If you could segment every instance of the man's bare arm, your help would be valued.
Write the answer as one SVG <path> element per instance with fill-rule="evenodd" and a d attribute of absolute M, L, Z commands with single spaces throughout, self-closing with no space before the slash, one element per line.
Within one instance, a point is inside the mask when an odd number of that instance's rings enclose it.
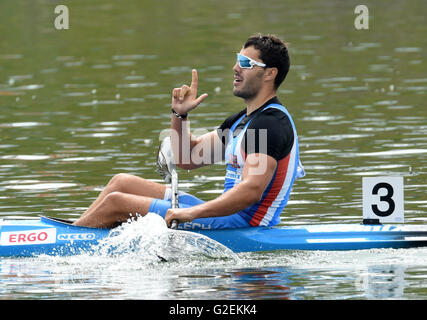
<path fill-rule="evenodd" d="M 190 133 L 189 120 L 172 115 L 171 124 L 171 144 L 176 164 L 180 168 L 189 170 L 197 168 L 223 160 L 223 146 L 221 141 L 215 131 L 210 132 L 199 137 L 196 137 Z M 183 85 L 182 87 L 173 89 L 172 96 L 172 109 L 178 114 L 186 118 L 189 112 L 198 106 L 208 95 L 204 94 L 197 98 L 198 80 L 198 75 L 196 70 L 192 70 L 192 81 L 190 87 Z"/>
<path fill-rule="evenodd" d="M 250 154 L 246 159 L 241 182 L 237 185 L 215 199 L 190 208 L 176 209 L 169 209 L 165 219 L 168 224 L 173 220 L 177 219 L 180 223 L 194 220 L 197 218 L 226 216 L 238 212 L 261 200 L 263 193 L 270 182 L 275 172 L 277 165 L 277 161 L 273 158 L 264 154 Z"/>

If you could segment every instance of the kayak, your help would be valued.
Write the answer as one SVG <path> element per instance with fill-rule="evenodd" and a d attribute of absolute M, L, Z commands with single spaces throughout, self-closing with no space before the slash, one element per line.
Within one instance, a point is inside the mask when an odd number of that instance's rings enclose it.
<path fill-rule="evenodd" d="M 374 225 L 352 224 L 322 224 L 318 225 L 311 225 L 272 227 L 257 227 L 241 229 L 215 230 L 205 230 L 200 232 L 216 241 L 221 243 L 235 252 L 290 250 L 358 250 L 380 248 L 410 248 L 427 246 L 427 226 L 418 226 Z"/>
<path fill-rule="evenodd" d="M 196 230 L 192 231 L 206 236 L 222 244 L 235 252 L 269 251 L 278 250 L 357 250 L 379 248 L 410 248 L 427 246 L 427 226 L 411 225 L 376 225 L 354 224 L 316 224 L 310 225 L 270 227 L 258 227 L 235 229 L 211 230 Z M 11 256 L 28 257 L 43 254 L 65 256 L 88 252 L 103 239 L 114 235 L 114 229 L 105 229 L 76 226 L 72 225 L 70 221 L 47 217 L 41 217 L 36 219 L 16 220 L 0 220 L 0 256 L 5 257 Z"/>
<path fill-rule="evenodd" d="M 88 251 L 101 240 L 109 236 L 111 230 L 96 228 L 75 226 L 71 224 L 71 221 L 47 217 L 41 217 L 37 219 L 19 220 L 0 220 L 0 257 L 16 256 L 23 257 L 28 257 L 42 254 L 63 256 L 79 254 Z"/>

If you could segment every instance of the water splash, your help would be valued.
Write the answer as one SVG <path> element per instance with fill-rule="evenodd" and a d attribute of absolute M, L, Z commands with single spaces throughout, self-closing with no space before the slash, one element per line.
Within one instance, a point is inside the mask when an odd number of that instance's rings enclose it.
<path fill-rule="evenodd" d="M 203 235 L 189 231 L 173 230 L 167 228 L 165 221 L 159 216 L 153 213 L 149 213 L 145 216 L 137 219 L 132 219 L 113 230 L 108 238 L 103 239 L 95 249 L 96 255 L 105 256 L 120 257 L 123 259 L 133 259 L 146 262 L 171 261 L 193 260 L 214 259 L 239 259 L 237 255 L 228 248 L 221 244 Z"/>

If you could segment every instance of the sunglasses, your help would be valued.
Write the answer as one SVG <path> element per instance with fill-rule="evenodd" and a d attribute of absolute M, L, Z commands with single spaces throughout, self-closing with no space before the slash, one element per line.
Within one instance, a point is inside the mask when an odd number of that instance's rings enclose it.
<path fill-rule="evenodd" d="M 267 67 L 266 64 L 256 61 L 239 53 L 237 53 L 237 61 L 241 69 L 242 68 L 252 69 L 255 65 L 258 66 L 265 68 Z"/>

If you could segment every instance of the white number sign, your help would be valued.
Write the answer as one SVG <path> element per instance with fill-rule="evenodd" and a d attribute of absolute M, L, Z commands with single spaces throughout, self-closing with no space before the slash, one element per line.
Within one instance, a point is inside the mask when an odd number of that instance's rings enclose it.
<path fill-rule="evenodd" d="M 364 177 L 362 181 L 363 197 L 363 219 L 378 219 L 382 223 L 404 223 L 404 196 L 403 177 Z"/>

